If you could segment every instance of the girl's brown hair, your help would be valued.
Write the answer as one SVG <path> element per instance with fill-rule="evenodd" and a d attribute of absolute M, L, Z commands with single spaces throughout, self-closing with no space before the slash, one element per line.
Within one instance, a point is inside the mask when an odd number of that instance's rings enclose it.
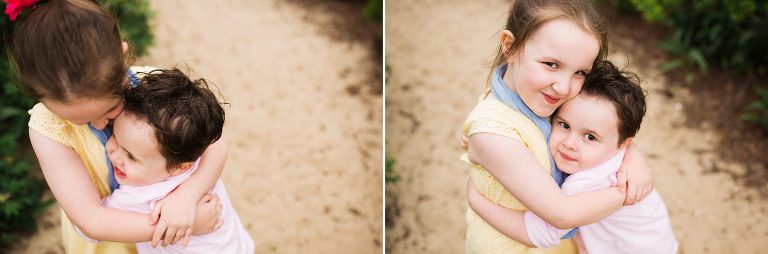
<path fill-rule="evenodd" d="M 120 96 L 128 79 L 126 74 L 128 66 L 121 45 L 122 41 L 117 23 L 113 17 L 92 0 L 50 0 L 37 6 L 33 11 L 13 23 L 12 48 L 11 52 L 18 83 L 22 91 L 36 99 L 44 98 L 65 102 L 73 99 L 85 97 Z"/>
<path fill-rule="evenodd" d="M 510 31 L 514 37 L 512 44 L 505 50 L 500 46 L 492 65 L 492 69 L 504 63 L 511 57 L 520 52 L 530 37 L 545 23 L 553 20 L 563 18 L 573 22 L 586 31 L 593 33 L 600 43 L 600 49 L 597 57 L 593 63 L 593 66 L 606 58 L 607 52 L 607 30 L 604 22 L 592 5 L 591 1 L 587 0 L 516 0 L 510 8 L 507 20 L 504 29 Z"/>

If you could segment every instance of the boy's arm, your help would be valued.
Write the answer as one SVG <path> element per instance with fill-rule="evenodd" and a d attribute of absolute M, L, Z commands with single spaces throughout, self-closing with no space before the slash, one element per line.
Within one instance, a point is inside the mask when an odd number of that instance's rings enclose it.
<path fill-rule="evenodd" d="M 469 207 L 491 226 L 501 233 L 529 247 L 536 247 L 530 239 L 527 233 L 524 221 L 524 213 L 519 211 L 502 207 L 494 203 L 483 196 L 478 192 L 471 180 L 468 181 L 467 196 Z"/>
<path fill-rule="evenodd" d="M 203 154 L 197 170 L 183 183 L 176 189 L 156 204 L 152 211 L 151 216 L 152 223 L 157 223 L 155 230 L 152 236 L 152 245 L 156 246 L 161 239 L 162 245 L 166 246 L 181 240 L 186 244 L 189 238 L 192 233 L 195 220 L 197 204 L 201 197 L 212 189 L 222 173 L 227 156 L 227 149 L 226 144 L 222 137 L 207 148 Z"/>
<path fill-rule="evenodd" d="M 559 229 L 571 228 L 596 222 L 621 208 L 625 196 L 619 193 L 615 187 L 604 190 L 581 193 L 569 196 L 564 194 L 550 176 L 545 171 L 531 152 L 519 141 L 498 135 L 486 133 L 478 133 L 470 137 L 468 154 L 473 162 L 481 165 L 493 175 L 503 186 L 527 208 L 550 224 Z"/>

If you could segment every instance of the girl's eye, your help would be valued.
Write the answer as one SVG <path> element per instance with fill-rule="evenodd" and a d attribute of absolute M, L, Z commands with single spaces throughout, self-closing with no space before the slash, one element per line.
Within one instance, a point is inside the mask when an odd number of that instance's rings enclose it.
<path fill-rule="evenodd" d="M 544 62 L 542 63 L 552 68 L 556 68 L 558 67 L 557 63 L 551 62 Z"/>
<path fill-rule="evenodd" d="M 581 77 L 585 77 L 589 74 L 584 71 L 577 71 L 579 72 L 575 73 Z"/>
<path fill-rule="evenodd" d="M 569 129 L 571 127 L 566 123 L 561 121 L 560 123 L 559 121 L 559 126 L 565 129 Z"/>
<path fill-rule="evenodd" d="M 597 140 L 596 139 L 596 137 L 594 135 L 587 133 L 587 135 L 586 133 L 584 137 L 588 140 L 593 141 Z"/>
<path fill-rule="evenodd" d="M 136 160 L 133 156 L 129 154 L 127 157 L 130 158 L 128 159 L 134 162 L 136 162 Z"/>

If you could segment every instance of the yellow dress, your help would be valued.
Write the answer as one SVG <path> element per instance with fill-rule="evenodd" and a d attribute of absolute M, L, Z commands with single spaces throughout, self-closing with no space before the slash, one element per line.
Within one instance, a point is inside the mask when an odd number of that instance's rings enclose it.
<path fill-rule="evenodd" d="M 480 101 L 469 115 L 463 126 L 463 133 L 468 137 L 477 133 L 491 133 L 518 140 L 531 150 L 546 172 L 550 172 L 549 152 L 545 138 L 535 124 L 519 112 L 496 100 L 486 99 L 488 92 L 480 96 Z M 479 253 L 483 254 L 498 253 L 577 253 L 576 247 L 571 239 L 561 241 L 560 245 L 550 248 L 530 248 L 500 233 L 486 222 L 469 207 L 466 214 L 467 227 L 466 236 L 466 253 Z M 494 178 L 491 174 L 480 165 L 471 163 L 466 153 L 461 156 L 462 160 L 470 165 L 470 177 L 479 192 L 493 202 L 504 207 L 522 211 L 528 210 Z"/>
<path fill-rule="evenodd" d="M 111 194 L 109 189 L 108 176 L 105 154 L 105 148 L 91 131 L 87 125 L 76 125 L 58 117 L 48 110 L 42 103 L 38 103 L 28 112 L 31 116 L 28 124 L 29 128 L 34 130 L 51 139 L 73 149 L 79 156 L 89 174 L 94 185 L 98 191 L 101 199 Z M 131 253 L 137 253 L 134 243 L 122 243 L 102 241 L 95 243 L 90 243 L 76 233 L 70 221 L 62 209 L 61 214 L 62 241 L 66 253 L 79 254 L 114 253 L 118 254 Z M 130 69 L 135 72 L 148 72 L 154 69 L 153 67 L 135 66 Z M 139 78 L 143 74 L 137 74 Z"/>

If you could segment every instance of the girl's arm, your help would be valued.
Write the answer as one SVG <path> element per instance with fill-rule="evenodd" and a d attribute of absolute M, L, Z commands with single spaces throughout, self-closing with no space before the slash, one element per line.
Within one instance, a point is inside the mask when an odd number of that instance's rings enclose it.
<path fill-rule="evenodd" d="M 151 214 L 152 224 L 157 223 L 156 227 L 152 236 L 152 245 L 156 246 L 161 239 L 163 247 L 181 240 L 186 244 L 193 230 L 196 214 L 196 209 L 198 201 L 201 197 L 212 189 L 220 177 L 227 157 L 227 148 L 223 137 L 209 146 L 203 154 L 197 170 L 185 181 L 177 188 L 156 204 Z"/>
<path fill-rule="evenodd" d="M 84 234 L 93 239 L 118 242 L 143 242 L 151 239 L 154 228 L 148 222 L 146 214 L 133 213 L 104 207 L 97 191 L 79 156 L 70 148 L 47 137 L 30 128 L 29 133 L 31 143 L 40 165 L 45 178 L 55 198 L 72 222 L 79 227 Z M 212 203 L 200 208 L 206 210 L 208 215 L 212 214 L 216 217 L 198 219 L 203 225 L 206 221 L 215 221 L 218 217 L 215 212 L 217 203 Z M 208 230 L 200 228 L 201 231 L 210 232 L 214 229 Z"/>
<path fill-rule="evenodd" d="M 571 228 L 596 222 L 621 208 L 624 197 L 615 187 L 598 191 L 581 193 L 569 196 L 564 194 L 551 177 L 542 167 L 531 152 L 519 141 L 493 134 L 485 133 L 478 133 L 470 137 L 468 154 L 473 163 L 480 164 L 494 176 L 503 186 L 527 208 L 553 226 L 559 229 Z"/>

